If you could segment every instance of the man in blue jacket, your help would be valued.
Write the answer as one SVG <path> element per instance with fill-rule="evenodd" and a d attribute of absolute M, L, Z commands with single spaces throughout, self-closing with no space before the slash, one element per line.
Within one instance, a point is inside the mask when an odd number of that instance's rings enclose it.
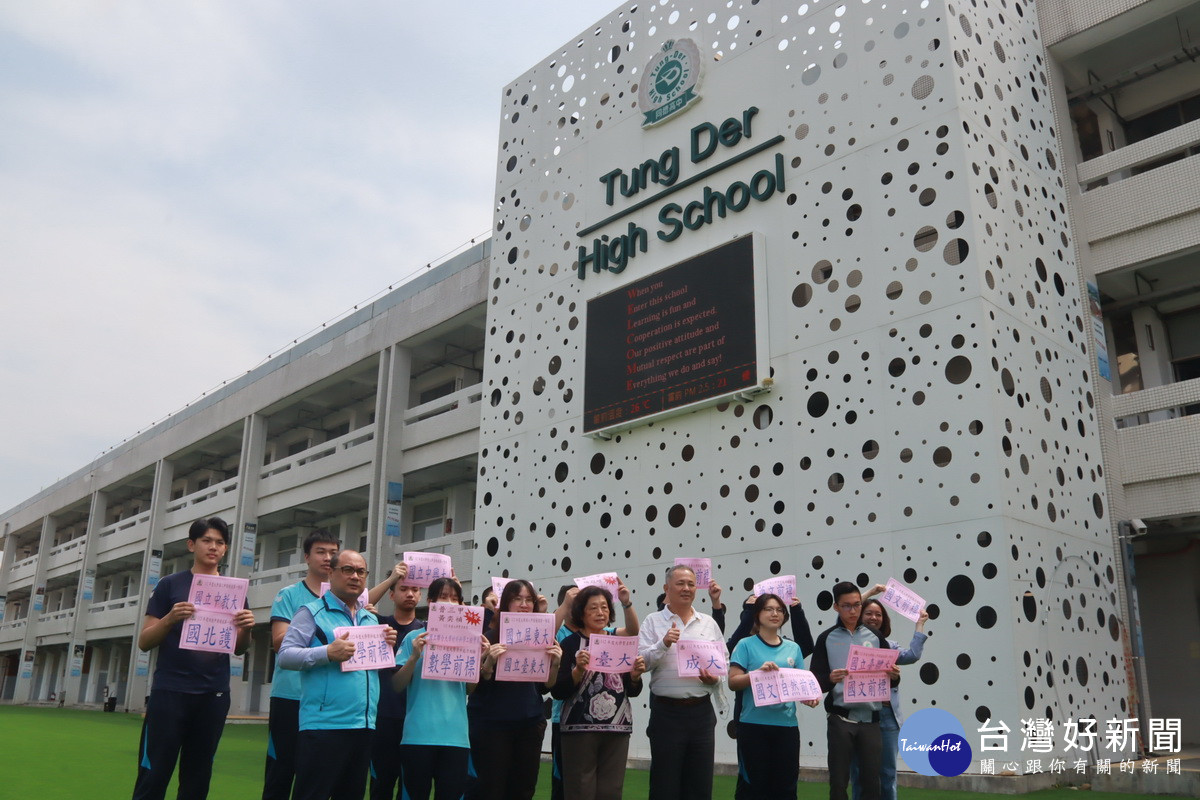
<path fill-rule="evenodd" d="M 278 662 L 285 669 L 302 670 L 294 800 L 361 800 L 365 790 L 369 763 L 371 736 L 375 723 L 379 695 L 378 674 L 373 670 L 341 671 L 341 664 L 354 656 L 355 647 L 346 634 L 339 638 L 333 634 L 336 627 L 380 624 L 376 616 L 357 605 L 368 575 L 365 559 L 356 551 L 344 550 L 333 559 L 329 592 L 297 610 L 280 647 Z M 395 631 L 389 627 L 385 635 L 389 645 L 395 647 Z"/>

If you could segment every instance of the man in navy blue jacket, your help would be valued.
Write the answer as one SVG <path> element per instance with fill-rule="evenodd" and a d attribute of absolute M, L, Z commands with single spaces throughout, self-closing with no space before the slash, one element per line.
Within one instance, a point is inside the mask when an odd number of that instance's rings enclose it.
<path fill-rule="evenodd" d="M 341 664 L 353 657 L 356 647 L 344 633 L 340 638 L 334 635 L 334 628 L 380 624 L 376 616 L 357 604 L 365 586 L 368 572 L 364 558 L 355 551 L 343 550 L 333 560 L 328 593 L 298 609 L 280 647 L 278 659 L 282 668 L 301 670 L 301 699 L 293 800 L 362 800 L 365 789 L 379 694 L 378 675 L 374 670 L 341 671 Z M 395 647 L 395 630 L 389 627 L 385 636 L 390 647 Z"/>

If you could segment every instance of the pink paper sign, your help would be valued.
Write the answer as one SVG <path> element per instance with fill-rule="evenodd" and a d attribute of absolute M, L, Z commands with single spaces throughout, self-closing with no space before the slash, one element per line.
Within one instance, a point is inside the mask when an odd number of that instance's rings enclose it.
<path fill-rule="evenodd" d="M 341 638 L 344 634 L 349 633 L 348 640 L 355 644 L 355 652 L 351 659 L 341 663 L 342 672 L 362 670 L 375 670 L 395 667 L 395 655 L 391 646 L 387 643 L 385 635 L 389 625 L 364 625 L 362 626 L 345 626 L 335 627 L 333 632 L 336 638 Z"/>
<path fill-rule="evenodd" d="M 728 662 L 725 644 L 721 642 L 681 639 L 673 646 L 677 648 L 676 658 L 677 674 L 681 677 L 699 677 L 701 668 L 711 675 L 728 675 Z"/>
<path fill-rule="evenodd" d="M 707 589 L 711 582 L 711 559 L 705 558 L 676 558 L 673 563 L 677 566 L 685 566 L 691 568 L 695 574 L 697 587 L 703 589 Z"/>
<path fill-rule="evenodd" d="M 789 668 L 781 668 L 778 672 L 780 676 L 780 696 L 785 701 L 804 701 L 820 699 L 823 693 L 815 676 L 808 670 Z"/>
<path fill-rule="evenodd" d="M 426 679 L 474 683 L 479 682 L 481 654 L 479 642 L 472 648 L 447 647 L 435 644 L 426 644 L 422 654 L 422 677 Z"/>
<path fill-rule="evenodd" d="M 516 650 L 531 650 L 542 651 L 555 643 L 555 632 L 554 615 L 549 613 L 519 613 L 501 612 L 499 626 L 499 643 L 505 645 L 509 651 Z"/>
<path fill-rule="evenodd" d="M 845 669 L 852 673 L 861 672 L 888 672 L 896 663 L 900 652 L 889 648 L 875 648 L 852 645 L 849 650 Z"/>
<path fill-rule="evenodd" d="M 790 604 L 793 598 L 799 597 L 796 593 L 796 579 L 794 575 L 784 575 L 775 577 L 756 583 L 753 588 L 753 592 L 757 597 L 766 594 L 775 594 L 781 598 L 785 604 Z"/>
<path fill-rule="evenodd" d="M 601 634 L 595 634 L 589 637 L 587 649 L 589 656 L 588 670 L 603 673 L 617 674 L 632 671 L 638 655 L 638 636 L 620 636 Z"/>
<path fill-rule="evenodd" d="M 498 604 L 503 591 L 507 584 L 513 579 L 491 576 L 491 585 Z"/>
<path fill-rule="evenodd" d="M 772 671 L 754 670 L 749 673 L 751 684 L 751 696 L 755 705 L 759 707 L 783 703 L 819 699 L 823 694 L 814 675 L 806 670 L 787 668 Z"/>
<path fill-rule="evenodd" d="M 591 586 L 598 586 L 609 591 L 612 600 L 616 602 L 620 581 L 616 572 L 608 572 L 574 579 L 576 586 L 581 589 Z"/>
<path fill-rule="evenodd" d="M 193 616 L 183 621 L 179 644 L 180 649 L 234 654 L 237 633 L 232 621 L 233 615 L 227 612 L 198 609 Z"/>
<path fill-rule="evenodd" d="M 428 587 L 438 578 L 451 576 L 452 564 L 450 556 L 438 553 L 416 552 L 404 552 L 402 560 L 409 567 L 404 584 L 422 587 Z"/>
<path fill-rule="evenodd" d="M 369 602 L 369 595 L 368 590 L 364 590 L 357 599 L 358 606 L 364 608 Z M 321 582 L 319 590 L 319 595 L 322 596 L 329 591 L 332 585 L 328 582 Z"/>
<path fill-rule="evenodd" d="M 890 681 L 889 676 L 883 672 L 859 672 L 848 675 L 844 682 L 843 693 L 844 703 L 886 702 L 891 700 Z"/>
<path fill-rule="evenodd" d="M 243 609 L 249 583 L 248 579 L 208 575 L 194 575 L 188 599 L 196 608 L 231 615 Z"/>
<path fill-rule="evenodd" d="M 927 602 L 910 589 L 900 583 L 895 578 L 889 578 L 885 591 L 879 599 L 885 605 L 913 621 L 917 621 Z"/>
<path fill-rule="evenodd" d="M 483 608 L 476 606 L 462 606 L 452 603 L 431 603 L 429 607 L 426 642 L 446 647 L 458 647 L 468 649 L 478 653 L 481 644 Z"/>
<path fill-rule="evenodd" d="M 545 682 L 550 676 L 551 657 L 542 650 L 510 649 L 498 658 L 495 671 L 495 679 L 499 681 L 532 681 Z"/>

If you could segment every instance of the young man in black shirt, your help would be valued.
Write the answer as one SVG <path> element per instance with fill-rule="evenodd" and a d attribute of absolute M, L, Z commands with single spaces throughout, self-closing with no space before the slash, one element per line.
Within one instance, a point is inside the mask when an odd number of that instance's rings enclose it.
<path fill-rule="evenodd" d="M 229 527 L 222 519 L 215 517 L 196 521 L 190 528 L 187 548 L 194 555 L 192 568 L 161 578 L 148 602 L 138 645 L 142 651 L 159 650 L 150 697 L 143 724 L 137 777 L 132 800 L 162 800 L 178 759 L 180 763 L 178 800 L 204 800 L 208 794 L 213 762 L 230 704 L 230 663 L 228 654 L 179 649 L 182 622 L 195 614 L 196 609 L 188 600 L 194 575 L 216 575 L 229 547 Z M 233 621 L 237 634 L 234 653 L 241 654 L 248 650 L 254 617 L 247 607 L 234 614 Z"/>

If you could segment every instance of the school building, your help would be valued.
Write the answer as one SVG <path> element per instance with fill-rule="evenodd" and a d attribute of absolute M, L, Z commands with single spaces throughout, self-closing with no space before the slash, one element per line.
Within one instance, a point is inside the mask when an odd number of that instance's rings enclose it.
<path fill-rule="evenodd" d="M 142 709 L 154 660 L 133 644 L 155 580 L 190 564 L 185 531 L 194 518 L 220 515 L 234 527 L 227 573 L 248 578 L 258 625 L 252 650 L 235 664 L 234 714 L 266 713 L 273 662 L 266 611 L 276 591 L 304 574 L 299 542 L 312 527 L 327 527 L 364 553 L 378 576 L 406 549 L 449 553 L 472 595 L 493 575 L 528 577 L 548 596 L 573 576 L 619 570 L 647 614 L 675 556 L 709 557 L 733 617 L 755 580 L 793 574 L 814 633 L 835 623 L 829 590 L 840 579 L 868 586 L 895 577 L 931 603 L 925 659 L 903 671 L 903 708 L 950 710 L 976 743 L 981 725 L 1007 723 L 1016 755 L 1023 720 L 1137 719 L 1147 738 L 1151 719 L 1179 718 L 1184 742 L 1200 742 L 1200 165 L 1199 3 L 1176 0 L 816 0 L 625 4 L 503 88 L 494 234 L 113 449 L 0 516 L 0 697 L 7 701 Z M 801 712 L 802 764 L 824 765 L 824 714 Z M 648 756 L 641 698 L 631 756 Z M 912 625 L 894 614 L 894 637 L 906 645 Z M 719 733 L 718 761 L 733 761 L 733 742 Z"/>

